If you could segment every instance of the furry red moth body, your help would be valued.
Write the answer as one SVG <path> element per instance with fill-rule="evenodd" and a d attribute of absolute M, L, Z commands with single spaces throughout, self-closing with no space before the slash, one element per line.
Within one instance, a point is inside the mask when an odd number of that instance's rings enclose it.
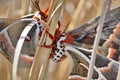
<path fill-rule="evenodd" d="M 47 7 L 45 8 L 47 9 L 41 10 L 39 4 L 39 0 L 32 1 L 32 0 L 31 1 L 34 6 L 38 11 L 36 12 L 35 13 L 32 18 L 34 21 L 33 23 L 36 24 L 37 27 L 36 32 L 37 33 L 39 33 L 39 37 L 41 37 L 42 32 L 44 28 L 43 23 L 42 25 L 42 21 L 46 22 L 47 20 L 48 15 L 51 4 L 52 0 L 50 0 L 50 1 Z M 32 36 L 27 36 L 26 39 L 26 41 L 30 41 L 31 37 Z M 36 35 L 37 35 L 37 34 L 36 33 Z"/>
<path fill-rule="evenodd" d="M 42 45 L 42 47 L 51 48 L 52 48 L 52 50 L 49 58 L 53 60 L 55 62 L 59 62 L 65 59 L 67 56 L 65 53 L 65 45 L 63 44 L 72 44 L 73 40 L 74 40 L 72 36 L 73 35 L 70 35 L 64 32 L 62 32 L 59 30 L 60 26 L 60 23 L 58 23 L 58 27 L 55 32 L 54 36 L 49 33 L 47 29 L 46 32 L 50 38 L 51 40 L 52 38 L 52 44 L 50 45 Z"/>

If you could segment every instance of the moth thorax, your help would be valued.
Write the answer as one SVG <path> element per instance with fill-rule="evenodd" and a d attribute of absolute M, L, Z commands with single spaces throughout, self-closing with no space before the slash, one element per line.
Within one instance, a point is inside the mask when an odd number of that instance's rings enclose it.
<path fill-rule="evenodd" d="M 57 42 L 57 48 L 61 48 L 62 43 L 61 45 L 61 43 L 65 40 L 67 36 L 64 34 L 62 34 L 60 38 Z"/>
<path fill-rule="evenodd" d="M 41 20 L 41 14 L 40 16 L 39 11 L 38 11 L 36 12 L 35 13 L 33 19 L 37 20 L 37 21 Z"/>

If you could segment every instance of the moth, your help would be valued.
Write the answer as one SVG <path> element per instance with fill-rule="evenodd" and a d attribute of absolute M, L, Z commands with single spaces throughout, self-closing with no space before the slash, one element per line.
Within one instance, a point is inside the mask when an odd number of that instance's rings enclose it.
<path fill-rule="evenodd" d="M 2 51 L 6 53 L 5 54 L 9 57 L 8 58 L 12 63 L 13 61 L 13 57 L 14 53 L 13 55 L 18 40 L 20 39 L 24 39 L 24 45 L 22 51 L 22 53 L 27 54 L 25 53 L 30 53 L 28 54 L 32 56 L 33 54 L 34 56 L 34 52 L 37 45 L 39 39 L 42 33 L 42 31 L 44 28 L 43 23 L 45 23 L 46 22 L 49 11 L 51 5 L 51 1 L 53 0 L 50 0 L 49 4 L 48 5 L 45 10 L 41 10 L 39 4 L 39 0 L 35 0 L 35 2 L 34 2 L 31 0 L 33 4 L 38 11 L 31 15 L 27 15 L 16 21 L 7 26 L 7 28 L 3 29 L 0 33 L 0 44 L 1 44 L 0 46 Z M 29 46 L 30 51 L 31 50 L 33 50 L 33 52 L 25 51 L 26 48 L 29 48 L 26 46 Z M 24 33 L 21 36 L 21 34 L 24 29 L 26 29 Z M 35 46 L 35 47 L 31 47 L 31 46 Z M 22 42 L 21 44 L 23 44 Z"/>

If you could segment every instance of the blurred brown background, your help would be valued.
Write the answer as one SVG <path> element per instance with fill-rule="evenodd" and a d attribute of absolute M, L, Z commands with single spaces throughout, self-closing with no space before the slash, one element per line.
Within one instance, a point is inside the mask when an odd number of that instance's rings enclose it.
<path fill-rule="evenodd" d="M 35 9 L 30 2 L 30 0 L 0 0 L 0 18 L 17 19 L 21 18 L 20 17 L 30 13 L 32 13 L 36 11 Z M 100 15 L 102 7 L 102 1 L 104 0 L 85 0 L 85 5 L 83 5 L 81 14 L 80 14 L 78 18 L 80 19 L 77 22 L 76 27 L 79 25 L 81 25 L 85 23 L 91 19 L 93 19 L 95 17 Z M 67 75 L 67 74 L 69 71 L 69 60 L 67 59 L 57 64 L 52 62 L 49 63 L 51 63 L 50 66 L 51 69 L 49 69 L 48 78 L 48 80 L 53 80 L 57 78 L 59 78 L 56 80 L 67 80 L 67 76 L 62 77 L 64 76 L 62 75 Z M 79 0 L 65 0 L 63 12 L 62 14 L 63 14 L 60 19 L 63 24 L 67 24 L 70 20 L 71 21 L 73 15 L 77 6 Z M 112 8 L 111 9 L 115 8 L 120 6 L 120 0 L 113 0 L 112 4 Z M 48 0 L 41 0 L 40 6 L 41 4 L 41 9 L 44 9 L 48 3 L 50 1 Z M 0 67 L 0 72 L 1 70 L 5 67 Z M 72 28 L 68 30 L 70 30 L 75 28 L 75 27 Z M 8 78 L 4 76 L 7 76 L 5 75 L 3 76 L 3 77 Z M 10 67 L 7 69 L 11 68 L 11 64 Z M 27 73 L 27 72 L 23 74 L 23 75 Z M 5 65 L 6 67 L 6 64 L 2 64 Z M 5 74 L 7 74 L 6 71 Z M 8 61 L 7 64 L 8 66 Z M 6 63 L 5 61 L 4 63 Z M 5 80 L 4 78 L 3 80 Z"/>
<path fill-rule="evenodd" d="M 24 15 L 35 12 L 36 10 L 37 9 L 33 8 L 32 3 L 31 5 L 30 0 L 0 0 L 0 18 L 19 18 Z M 76 25 L 77 26 L 83 24 L 93 18 L 99 15 L 100 15 L 102 7 L 102 1 L 104 0 L 85 0 L 85 4 L 82 8 L 82 11 L 79 17 L 78 17 L 79 19 Z M 62 19 L 63 24 L 69 23 L 67 22 L 70 21 L 75 10 L 78 2 L 80 0 L 65 0 L 64 8 L 63 13 L 63 15 L 61 19 Z M 44 9 L 48 3 L 50 1 L 48 0 L 39 0 L 41 1 L 40 4 L 41 9 Z M 120 0 L 113 0 L 112 5 L 112 9 L 117 7 L 120 6 Z"/>

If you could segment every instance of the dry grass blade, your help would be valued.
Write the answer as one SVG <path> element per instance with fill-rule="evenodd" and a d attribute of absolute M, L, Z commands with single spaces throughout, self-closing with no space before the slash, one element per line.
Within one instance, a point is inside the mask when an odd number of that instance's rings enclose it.
<path fill-rule="evenodd" d="M 43 57 L 43 54 L 42 54 L 43 52 L 40 52 L 41 51 L 41 48 L 38 45 L 37 50 L 36 49 L 35 58 L 32 67 L 31 67 L 30 73 L 29 73 L 29 80 L 33 80 L 33 79 L 36 79 L 37 80 L 37 78 L 39 74 L 40 67 L 39 66 L 41 66 L 42 63 L 42 57 Z M 44 37 L 45 37 L 45 30 L 42 32 L 41 38 L 39 42 L 39 44 L 42 44 L 44 40 Z M 46 29 L 46 28 L 45 28 Z M 44 51 L 44 50 L 43 50 Z"/>
<path fill-rule="evenodd" d="M 104 24 L 106 14 L 110 7 L 109 8 L 111 1 L 112 0 L 104 0 L 104 2 L 101 16 L 98 24 L 96 38 L 95 36 L 95 41 L 93 46 L 93 50 L 91 58 L 91 60 L 88 72 L 87 80 L 91 80 L 93 72 L 93 68 L 96 58 L 96 54 L 98 47 L 98 46 L 100 39 L 101 34 L 103 26 L 103 22 Z"/>
<path fill-rule="evenodd" d="M 52 2 L 51 7 L 49 12 L 48 19 L 49 20 L 51 16 L 52 15 L 54 10 L 56 7 L 58 3 L 58 1 L 56 0 L 52 0 Z M 54 2 L 53 3 L 53 1 L 54 1 Z"/>
<path fill-rule="evenodd" d="M 48 25 L 52 19 L 54 15 L 63 3 L 62 1 L 55 9 L 51 15 L 48 21 Z"/>
<path fill-rule="evenodd" d="M 29 80 L 39 80 L 37 79 L 41 80 L 44 80 L 47 70 L 48 62 L 48 58 L 51 51 L 51 49 L 49 49 L 42 47 L 38 46 L 38 47 L 35 54 L 35 60 L 34 58 L 33 64 L 31 68 L 29 76 Z M 55 14 L 52 20 L 51 24 L 49 28 L 49 32 L 53 35 L 56 28 L 58 22 L 58 18 L 60 14 L 61 10 L 61 8 L 59 8 L 57 12 Z M 54 4 L 53 2 L 51 7 L 52 9 L 51 10 L 56 8 L 57 4 L 61 3 L 62 2 L 64 1 L 62 0 L 59 1 L 59 2 L 55 0 Z M 44 42 L 45 31 L 44 33 L 43 31 L 42 36 L 39 42 L 39 46 L 40 45 Z M 46 42 L 46 44 L 51 44 L 52 41 L 48 38 Z"/>
<path fill-rule="evenodd" d="M 80 18 L 78 18 L 80 14 L 85 3 L 85 0 L 80 0 L 78 4 L 74 14 L 73 13 L 73 17 L 71 23 L 69 25 L 69 30 L 73 29 L 76 25 L 76 24 L 79 19 Z"/>
<path fill-rule="evenodd" d="M 46 49 L 49 51 L 47 52 L 46 53 L 45 60 L 43 66 L 42 65 L 43 69 L 39 72 L 43 72 L 40 74 L 39 75 L 39 80 L 44 80 L 47 74 L 45 73 L 47 73 L 48 65 L 49 54 L 51 53 L 51 49 Z M 50 26 L 49 31 L 53 36 L 54 34 L 54 30 L 55 32 L 56 28 L 58 21 L 59 17 L 62 7 L 63 6 L 61 6 L 56 13 L 53 18 Z M 52 41 L 48 38 L 46 42 L 46 44 L 51 44 Z M 60 0 L 58 3 L 58 5 L 62 3 L 63 3 L 64 0 Z"/>
<path fill-rule="evenodd" d="M 1 50 L 0 53 L 0 80 L 12 80 L 11 73 L 12 64 L 7 60 L 7 58 L 3 56 Z"/>
<path fill-rule="evenodd" d="M 30 3 L 30 0 L 23 0 L 21 1 L 22 5 L 21 3 L 21 8 L 23 11 L 22 10 L 22 15 L 28 14 L 29 13 L 29 9 L 30 5 L 29 7 Z"/>

